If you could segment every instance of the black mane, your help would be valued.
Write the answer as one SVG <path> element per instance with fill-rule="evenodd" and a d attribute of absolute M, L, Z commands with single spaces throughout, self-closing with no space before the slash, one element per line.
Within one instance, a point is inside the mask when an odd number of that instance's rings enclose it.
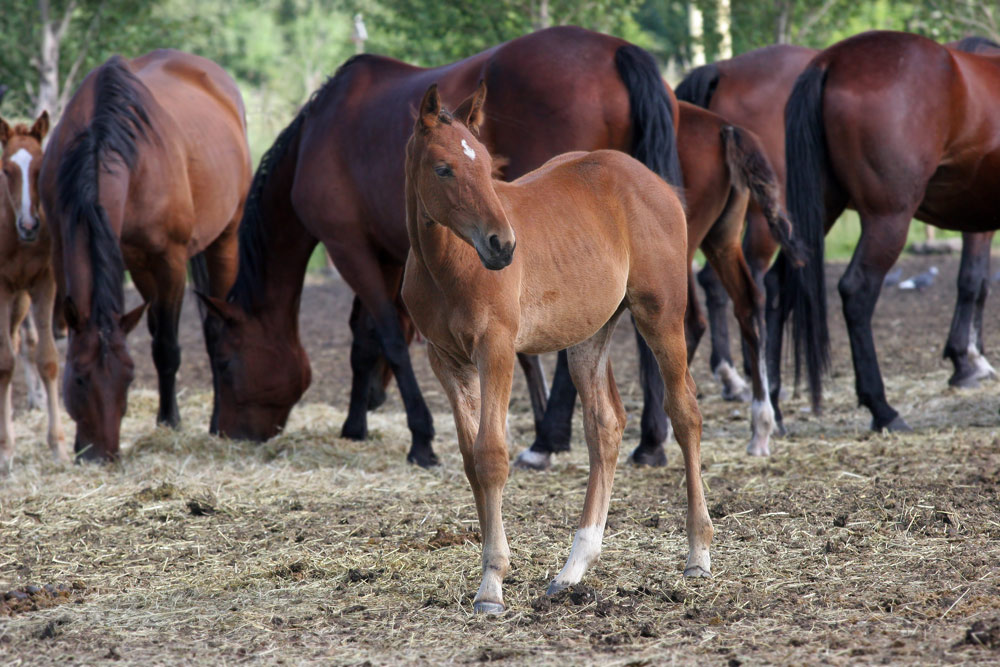
<path fill-rule="evenodd" d="M 79 229 L 85 230 L 88 236 L 92 278 L 91 316 L 100 329 L 105 330 L 111 327 L 114 315 L 121 315 L 124 307 L 124 262 L 118 239 L 112 230 L 106 212 L 100 203 L 98 182 L 100 169 L 111 171 L 114 166 L 123 166 L 129 170 L 134 167 L 137 157 L 137 141 L 151 126 L 143 101 L 144 86 L 130 70 L 121 56 L 114 56 L 97 70 L 94 86 L 94 111 L 89 125 L 75 136 L 58 170 L 59 202 L 66 216 L 68 248 Z"/>
<path fill-rule="evenodd" d="M 970 36 L 962 39 L 956 45 L 957 50 L 974 54 L 989 50 L 995 50 L 1000 51 L 1000 44 L 987 38 L 979 36 Z"/>
<path fill-rule="evenodd" d="M 313 93 L 288 126 L 282 130 L 272 145 L 263 156 L 251 182 L 239 228 L 239 257 L 237 277 L 227 297 L 228 301 L 238 304 L 246 311 L 251 310 L 255 295 L 263 288 L 266 279 L 264 259 L 269 250 L 269 234 L 268 223 L 264 218 L 262 202 L 263 193 L 269 177 L 280 160 L 285 157 L 290 147 L 297 142 L 304 121 L 318 99 L 337 94 L 345 81 L 348 70 L 355 64 L 372 56 L 362 54 L 350 58 L 319 88 Z"/>

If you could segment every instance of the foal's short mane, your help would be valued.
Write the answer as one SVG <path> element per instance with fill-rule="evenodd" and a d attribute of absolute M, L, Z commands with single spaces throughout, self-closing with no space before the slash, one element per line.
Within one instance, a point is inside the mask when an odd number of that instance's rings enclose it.
<path fill-rule="evenodd" d="M 319 88 L 313 93 L 291 122 L 278 136 L 262 158 L 252 180 L 244 208 L 244 212 L 239 228 L 239 260 L 237 277 L 227 297 L 227 301 L 238 304 L 246 311 L 251 310 L 254 295 L 262 288 L 266 279 L 263 259 L 269 251 L 270 230 L 264 216 L 262 204 L 263 192 L 269 177 L 278 163 L 298 139 L 303 123 L 315 103 L 322 98 L 324 102 L 342 92 L 344 83 L 349 79 L 348 75 L 354 66 L 363 61 L 373 59 L 372 55 L 360 54 L 350 58 Z"/>
<path fill-rule="evenodd" d="M 957 43 L 955 48 L 960 51 L 975 54 L 985 51 L 994 50 L 1000 51 L 1000 44 L 987 38 L 979 36 L 970 36 L 964 38 Z"/>
<path fill-rule="evenodd" d="M 121 315 L 124 307 L 123 279 L 125 266 L 118 239 L 112 230 L 105 210 L 100 203 L 98 182 L 100 169 L 111 171 L 116 164 L 130 170 L 135 166 L 138 153 L 137 143 L 140 137 L 148 138 L 147 131 L 152 129 L 146 108 L 147 89 L 129 69 L 123 57 L 114 56 L 97 70 L 94 86 L 94 111 L 89 124 L 75 136 L 59 167 L 58 174 L 59 202 L 65 214 L 63 224 L 67 226 L 69 245 L 80 228 L 87 231 L 92 278 L 91 316 L 100 329 L 107 330 L 113 323 L 113 315 Z"/>

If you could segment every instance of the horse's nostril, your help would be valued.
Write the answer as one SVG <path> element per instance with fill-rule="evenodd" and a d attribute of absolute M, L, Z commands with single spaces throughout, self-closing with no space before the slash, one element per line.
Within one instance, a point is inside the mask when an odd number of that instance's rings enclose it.
<path fill-rule="evenodd" d="M 494 234 L 490 235 L 488 240 L 490 246 L 494 251 L 499 252 L 503 249 L 502 248 L 498 235 Z"/>

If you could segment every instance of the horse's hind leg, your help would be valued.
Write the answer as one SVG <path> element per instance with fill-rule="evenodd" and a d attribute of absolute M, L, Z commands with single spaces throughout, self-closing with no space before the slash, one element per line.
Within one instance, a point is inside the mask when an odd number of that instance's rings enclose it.
<path fill-rule="evenodd" d="M 730 300 L 718 276 L 710 264 L 706 265 L 698 274 L 697 280 L 705 292 L 709 323 L 711 343 L 710 367 L 714 376 L 722 384 L 722 398 L 727 401 L 749 401 L 750 388 L 734 366 L 730 352 L 727 308 Z"/>
<path fill-rule="evenodd" d="M 948 339 L 944 351 L 944 356 L 952 361 L 955 370 L 949 381 L 949 385 L 961 387 L 977 387 L 981 380 L 996 378 L 996 373 L 982 353 L 982 314 L 989 288 L 990 249 L 993 233 L 964 233 L 960 268 L 957 282 L 958 294 L 955 310 Z"/>
<path fill-rule="evenodd" d="M 615 383 L 608 355 L 612 335 L 623 308 L 589 340 L 568 349 L 568 359 L 573 381 L 579 391 L 583 407 L 584 425 L 590 460 L 590 470 L 585 503 L 570 555 L 565 565 L 549 586 L 547 594 L 551 595 L 580 581 L 584 573 L 599 557 L 622 435 L 626 421 L 626 414 Z"/>
<path fill-rule="evenodd" d="M 664 406 L 673 426 L 674 434 L 682 450 L 684 459 L 687 491 L 687 530 L 689 551 L 684 576 L 711 576 L 710 545 L 714 530 L 706 507 L 702 485 L 700 448 L 702 425 L 702 418 L 697 404 L 695 384 L 688 371 L 686 360 L 686 348 L 679 295 L 664 292 L 663 286 L 645 286 L 641 289 L 630 287 L 628 298 L 638 330 L 646 339 L 659 365 L 666 391 Z"/>
<path fill-rule="evenodd" d="M 751 409 L 751 420 L 752 436 L 747 448 L 747 453 L 760 456 L 769 456 L 769 440 L 775 425 L 774 411 L 770 401 L 767 375 L 764 360 L 764 324 L 763 301 L 744 258 L 737 236 L 716 238 L 713 233 L 702 245 L 706 256 L 717 272 L 721 282 L 732 299 L 735 313 L 747 351 L 751 374 L 753 397 Z"/>
<path fill-rule="evenodd" d="M 56 296 L 56 285 L 54 279 L 51 275 L 33 290 L 32 298 L 38 323 L 39 343 L 34 361 L 44 389 L 48 419 L 47 443 L 55 460 L 60 461 L 69 461 L 70 457 L 66 444 L 59 407 L 58 380 L 58 354 L 55 344 L 54 333 L 53 308 Z"/>
<path fill-rule="evenodd" d="M 352 373 L 352 383 L 348 413 L 341 432 L 342 437 L 355 440 L 363 440 L 367 438 L 367 411 L 372 408 L 373 391 L 377 394 L 376 387 L 381 389 L 381 375 L 378 371 L 380 363 L 384 363 L 380 344 L 375 328 L 374 320 L 362 304 L 359 298 L 355 295 L 349 319 L 349 324 L 352 334 L 352 342 L 350 352 L 350 362 Z M 385 400 L 384 391 L 381 400 Z"/>
<path fill-rule="evenodd" d="M 520 454 L 515 461 L 515 466 L 526 469 L 543 470 L 549 467 L 552 453 L 569 452 L 572 429 L 572 418 L 578 393 L 570 375 L 566 349 L 558 353 L 556 367 L 543 418 L 536 428 L 536 437 L 531 447 Z"/>
<path fill-rule="evenodd" d="M 133 278 L 143 297 L 151 302 L 147 317 L 147 323 L 152 339 L 152 357 L 158 374 L 159 404 L 157 423 L 166 425 L 172 428 L 179 428 L 180 416 L 176 398 L 176 374 L 180 366 L 181 353 L 178 341 L 178 328 L 186 281 L 185 257 L 175 254 L 166 267 L 154 275 L 135 273 Z"/>
<path fill-rule="evenodd" d="M 666 466 L 667 460 L 664 445 L 671 433 L 671 424 L 663 408 L 664 386 L 655 356 L 640 332 L 633 312 L 633 318 L 640 370 L 640 383 L 643 389 L 643 407 L 640 424 L 640 442 L 630 455 L 630 459 L 635 465 Z M 687 340 L 685 334 L 685 360 L 687 357 Z"/>

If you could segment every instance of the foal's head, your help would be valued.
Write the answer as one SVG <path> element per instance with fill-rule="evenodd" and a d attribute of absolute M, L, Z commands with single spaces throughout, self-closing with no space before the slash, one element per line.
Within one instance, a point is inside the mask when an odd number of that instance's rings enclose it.
<path fill-rule="evenodd" d="M 16 230 L 19 238 L 26 243 L 37 240 L 40 229 L 39 201 L 37 183 L 42 160 L 42 142 L 49 128 L 48 111 L 44 111 L 30 128 L 21 124 L 12 127 L 0 117 L 0 142 L 3 146 L 2 161 L 2 168 L 6 177 L 7 185 L 4 192 L 0 192 L 0 206 L 11 209 L 15 217 Z"/>
<path fill-rule="evenodd" d="M 501 270 L 512 262 L 516 239 L 502 204 L 493 186 L 493 159 L 476 135 L 484 119 L 482 110 L 486 92 L 485 85 L 481 83 L 474 95 L 459 107 L 460 111 L 455 115 L 442 108 L 436 84 L 428 89 L 423 99 L 407 151 L 407 178 L 417 198 L 417 225 L 439 224 L 449 229 L 475 248 L 483 265 L 490 270 Z"/>

